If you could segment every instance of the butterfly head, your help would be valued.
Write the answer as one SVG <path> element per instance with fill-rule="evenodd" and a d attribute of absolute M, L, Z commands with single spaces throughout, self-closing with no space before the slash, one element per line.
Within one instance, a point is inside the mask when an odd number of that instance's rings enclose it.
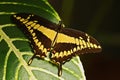
<path fill-rule="evenodd" d="M 57 31 L 61 31 L 61 29 L 65 27 L 65 26 L 62 21 L 59 21 L 59 24 L 57 25 L 59 25 L 57 29 Z"/>

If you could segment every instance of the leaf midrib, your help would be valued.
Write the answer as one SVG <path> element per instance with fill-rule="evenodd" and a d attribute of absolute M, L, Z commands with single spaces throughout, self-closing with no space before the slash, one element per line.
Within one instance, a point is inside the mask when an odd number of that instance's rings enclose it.
<path fill-rule="evenodd" d="M 20 64 L 22 64 L 24 68 L 25 68 L 28 73 L 30 77 L 30 80 L 37 80 L 32 72 L 32 71 L 27 65 L 27 64 L 20 53 L 21 52 L 17 49 L 16 48 L 13 44 L 10 38 L 2 31 L 2 27 L 9 26 L 7 25 L 2 25 L 0 28 L 0 32 L 3 37 L 3 39 L 7 42 L 9 47 L 11 48 L 9 49 L 13 51 L 20 62 Z M 9 23 L 9 25 L 10 25 L 10 24 Z"/>

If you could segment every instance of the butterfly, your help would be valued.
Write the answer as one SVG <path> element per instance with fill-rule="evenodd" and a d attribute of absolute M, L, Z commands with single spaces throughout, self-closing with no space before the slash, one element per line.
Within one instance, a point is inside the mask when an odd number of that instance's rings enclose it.
<path fill-rule="evenodd" d="M 68 61 L 72 59 L 72 57 L 83 54 L 90 53 L 94 53 L 101 52 L 102 49 L 99 43 L 96 39 L 84 32 L 69 28 L 65 28 L 63 23 L 60 20 L 59 24 L 56 24 L 52 22 L 37 15 L 36 15 L 29 13 L 16 13 L 18 14 L 13 14 L 11 17 L 12 22 L 16 24 L 25 34 L 29 39 L 30 41 L 31 46 L 34 52 L 34 54 L 30 59 L 28 62 L 28 66 L 29 65 L 32 63 L 33 59 L 37 57 L 40 58 L 44 59 L 45 57 L 49 57 L 52 62 L 58 65 L 58 76 L 61 76 L 62 74 L 62 65 L 66 63 Z"/>

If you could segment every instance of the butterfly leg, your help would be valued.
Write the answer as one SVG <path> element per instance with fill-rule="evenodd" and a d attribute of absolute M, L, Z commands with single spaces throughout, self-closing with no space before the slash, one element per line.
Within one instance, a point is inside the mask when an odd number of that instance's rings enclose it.
<path fill-rule="evenodd" d="M 35 53 L 29 60 L 27 64 L 30 65 L 32 62 L 36 55 Z"/>
<path fill-rule="evenodd" d="M 61 62 L 58 66 L 58 76 L 60 77 L 62 74 L 62 64 Z"/>
<path fill-rule="evenodd" d="M 32 47 L 34 51 L 33 50 L 34 54 L 33 56 L 32 56 L 28 62 L 28 66 L 29 65 L 32 63 L 33 59 L 37 57 L 38 58 L 44 59 L 43 58 L 45 57 L 45 53 L 42 53 L 41 49 L 40 51 L 39 48 L 40 47 L 36 46 L 35 42 L 32 46 Z"/>

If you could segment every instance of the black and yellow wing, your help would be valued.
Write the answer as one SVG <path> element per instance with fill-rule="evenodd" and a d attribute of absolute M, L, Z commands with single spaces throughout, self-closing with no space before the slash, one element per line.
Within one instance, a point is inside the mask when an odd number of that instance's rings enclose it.
<path fill-rule="evenodd" d="M 56 43 L 55 43 L 51 58 L 51 60 L 55 61 L 55 62 L 59 63 L 58 74 L 59 75 L 63 74 L 62 73 L 62 64 L 63 64 L 68 61 L 73 57 L 77 55 L 79 55 L 89 53 L 96 53 L 101 51 L 101 47 L 97 40 L 95 39 L 91 36 L 86 33 L 72 29 L 66 28 L 62 28 L 58 35 L 57 36 Z"/>
<path fill-rule="evenodd" d="M 17 25 L 25 34 L 29 39 L 31 43 L 31 45 L 35 54 L 34 53 L 34 57 L 39 56 L 37 57 L 41 57 L 43 58 L 47 56 L 47 50 L 51 48 L 52 41 L 54 40 L 54 37 L 57 32 L 54 31 L 54 33 L 49 32 L 57 28 L 57 25 L 46 20 L 41 17 L 40 17 L 36 15 L 25 13 L 18 13 L 20 14 L 15 14 L 11 16 L 11 19 L 13 23 L 17 24 Z"/>
<path fill-rule="evenodd" d="M 97 40 L 96 40 L 92 37 L 86 33 L 76 30 L 68 28 L 64 28 L 62 23 L 60 21 L 60 24 L 55 24 L 39 16 L 31 14 L 25 13 L 20 13 L 16 14 L 13 14 L 11 18 L 13 22 L 17 24 L 20 29 L 27 35 L 31 42 L 31 45 L 35 54 L 33 56 L 29 61 L 28 64 L 32 64 L 31 63 L 34 57 L 37 57 L 42 58 L 47 57 L 49 51 L 50 56 L 49 56 L 52 61 L 58 64 L 58 75 L 61 76 L 62 72 L 62 64 L 63 64 L 68 61 L 73 57 L 77 55 L 88 53 L 94 53 L 99 52 L 101 51 L 101 47 Z"/>
<path fill-rule="evenodd" d="M 101 51 L 101 47 L 97 40 L 92 37 L 86 33 L 76 30 L 67 28 L 62 28 L 60 33 L 58 34 L 55 45 L 54 46 L 54 51 L 55 53 L 53 54 L 51 58 L 54 59 L 59 62 L 62 63 L 67 62 L 65 61 L 69 60 L 74 56 L 83 54 L 88 53 L 96 53 Z"/>

